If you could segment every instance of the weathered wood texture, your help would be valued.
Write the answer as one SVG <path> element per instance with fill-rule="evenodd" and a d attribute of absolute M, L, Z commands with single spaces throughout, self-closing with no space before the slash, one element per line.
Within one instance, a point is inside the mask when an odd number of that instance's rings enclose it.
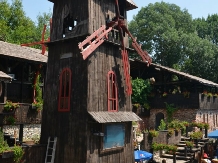
<path fill-rule="evenodd" d="M 4 96 L 7 96 L 7 100 L 9 100 L 13 102 L 28 103 L 32 103 L 33 101 L 33 80 L 35 72 L 38 70 L 39 64 L 40 63 L 33 63 L 33 61 L 28 61 L 28 60 L 13 58 L 8 56 L 2 57 L 4 56 L 0 56 L 0 71 L 2 71 L 8 74 L 10 74 L 14 75 L 14 78 L 11 83 L 7 83 L 7 95 L 5 92 L 5 83 L 2 83 L 3 88 L 2 89 L 3 91 L 1 95 L 0 93 L 0 103 L 4 103 Z M 45 71 L 45 67 L 43 66 L 40 70 L 42 77 L 43 78 Z M 43 56 L 43 58 L 48 58 L 44 56 Z"/>
<path fill-rule="evenodd" d="M 69 40 L 67 41 L 54 43 L 49 45 L 49 55 L 45 88 L 44 101 L 44 105 L 42 121 L 41 143 L 46 143 L 49 136 L 58 136 L 55 160 L 56 163 L 63 162 L 76 162 L 81 163 L 90 162 L 106 162 L 111 163 L 116 161 L 123 163 L 133 162 L 133 153 L 131 129 L 131 122 L 128 122 L 126 129 L 126 140 L 125 147 L 121 150 L 100 154 L 99 150 L 101 146 L 101 138 L 94 136 L 92 132 L 93 128 L 92 125 L 87 124 L 87 121 L 93 121 L 89 116 L 87 111 L 107 111 L 107 72 L 111 70 L 116 71 L 119 94 L 119 111 L 131 111 L 130 102 L 131 104 L 130 97 L 126 97 L 125 90 L 126 85 L 124 83 L 122 62 L 119 50 L 117 46 L 111 46 L 111 44 L 105 43 L 101 46 L 85 60 L 83 60 L 78 48 L 78 41 Z M 71 103 L 70 112 L 58 112 L 58 101 L 59 79 L 60 72 L 64 67 L 69 67 L 72 72 Z M 72 53 L 72 57 L 61 59 L 67 54 Z"/>
<path fill-rule="evenodd" d="M 122 63 L 121 56 L 121 52 L 118 47 L 114 46 L 109 46 L 111 45 L 106 43 L 101 46 L 92 54 L 91 55 L 89 59 L 88 70 L 88 103 L 88 111 L 107 111 L 107 73 L 111 70 L 115 72 L 117 81 L 119 102 L 118 100 L 119 111 L 131 111 L 130 104 L 130 98 L 128 95 L 127 97 L 125 92 L 126 88 Z"/>
<path fill-rule="evenodd" d="M 16 111 L 12 113 L 6 113 L 3 111 L 4 105 L 5 104 L 0 104 L 0 125 L 1 125 L 7 124 L 4 120 L 5 117 L 10 116 L 15 116 L 16 121 L 15 124 L 15 125 L 20 124 L 40 124 L 41 122 L 41 111 L 39 112 L 35 111 L 37 110 L 33 110 L 29 107 L 32 105 L 28 104 L 20 104 L 20 107 L 16 109 Z"/>
<path fill-rule="evenodd" d="M 78 0 L 70 1 L 72 0 L 59 1 L 54 1 L 54 5 L 52 21 L 52 28 L 51 41 L 59 40 L 65 38 L 71 38 L 81 36 L 86 36 L 91 34 L 98 29 L 103 25 L 106 25 L 106 20 L 112 20 L 115 16 L 115 1 L 101 0 L 102 1 L 96 0 Z M 119 38 L 120 38 L 118 30 L 116 29 L 109 33 L 109 41 L 116 43 L 120 43 Z M 122 16 L 124 16 L 127 25 L 126 16 L 126 0 L 119 0 L 121 11 Z M 128 41 L 127 34 L 124 34 L 124 42 L 127 47 L 128 45 Z M 70 30 L 68 29 L 70 25 Z"/>
<path fill-rule="evenodd" d="M 190 93 L 190 94 L 189 98 L 184 97 L 184 95 L 182 94 L 168 94 L 167 96 L 163 97 L 162 94 L 157 95 L 149 98 L 150 107 L 153 108 L 158 108 L 158 109 L 162 108 L 166 108 L 166 104 L 164 103 L 170 104 L 174 104 L 174 107 L 179 108 L 184 108 L 188 109 L 188 108 L 192 109 L 194 108 L 198 109 L 199 107 L 200 102 L 199 99 L 199 94 L 197 93 Z"/>
<path fill-rule="evenodd" d="M 54 1 L 53 15 L 52 20 L 52 28 L 51 41 L 59 40 L 63 38 L 63 32 L 67 26 L 71 26 L 73 25 L 69 23 L 73 23 L 75 21 L 77 22 L 77 26 L 74 27 L 71 32 L 73 37 L 79 36 L 82 35 L 86 35 L 89 33 L 88 30 L 88 14 L 89 10 L 88 5 L 88 0 L 75 0 L 73 1 L 69 0 L 61 1 L 55 0 L 57 1 Z M 64 19 L 66 20 L 68 16 L 68 20 L 69 19 L 67 23 L 64 23 Z M 70 31 L 65 31 L 68 32 Z"/>
<path fill-rule="evenodd" d="M 34 145 L 32 146 L 25 146 L 25 147 L 23 146 L 22 148 L 24 152 L 24 154 L 21 160 L 22 162 L 23 163 L 43 163 L 45 161 L 46 145 Z M 13 157 L 7 158 L 2 158 L 0 154 L 0 162 L 3 163 L 16 163 L 13 161 Z"/>
<path fill-rule="evenodd" d="M 86 132 L 87 128 L 86 122 L 88 114 L 86 110 L 87 106 L 87 87 L 88 83 L 87 70 L 87 65 L 88 61 L 83 60 L 77 45 L 78 45 L 78 42 L 70 41 L 72 42 L 66 42 L 55 44 L 51 44 L 49 47 L 49 54 L 46 79 L 44 99 L 44 107 L 42 120 L 41 137 L 41 143 L 46 144 L 49 136 L 53 137 L 57 135 L 57 144 L 55 162 L 86 162 L 86 137 L 88 133 Z M 68 67 L 70 68 L 72 72 L 72 80 L 70 106 L 70 112 L 58 112 L 58 103 L 59 81 L 59 76 L 62 69 Z M 72 53 L 72 57 L 68 58 L 60 59 L 65 53 Z"/>
<path fill-rule="evenodd" d="M 45 162 L 46 147 L 46 143 L 45 145 L 36 145 L 24 147 L 23 146 L 24 154 L 22 159 L 23 163 L 41 163 Z"/>
<path fill-rule="evenodd" d="M 205 95 L 199 94 L 199 97 L 200 109 L 208 109 L 206 110 L 210 109 L 214 110 L 212 109 L 217 109 L 218 107 L 218 97 L 214 96 L 213 97 L 209 97 Z"/>
<path fill-rule="evenodd" d="M 165 97 L 164 98 L 161 94 L 154 97 L 149 98 L 150 106 L 152 108 L 160 109 L 161 108 L 165 108 L 166 106 L 165 102 L 169 104 L 175 104 L 173 105 L 177 108 L 183 109 L 181 108 L 190 109 L 211 109 L 209 110 L 217 109 L 218 107 L 218 98 L 214 96 L 212 97 L 208 97 L 208 96 L 197 93 L 190 93 L 190 94 L 189 98 L 184 97 L 184 95 L 182 94 L 169 94 Z"/>

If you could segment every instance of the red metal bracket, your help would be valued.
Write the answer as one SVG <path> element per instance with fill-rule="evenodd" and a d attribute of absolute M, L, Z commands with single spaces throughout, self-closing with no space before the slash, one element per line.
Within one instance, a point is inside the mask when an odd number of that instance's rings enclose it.
<path fill-rule="evenodd" d="M 91 35 L 86 38 L 83 42 L 79 43 L 79 49 L 83 52 L 81 52 L 83 56 L 84 61 L 97 47 L 98 47 L 105 41 L 103 40 L 108 38 L 107 37 L 108 33 L 112 30 L 112 27 L 109 27 L 106 31 L 106 26 L 104 25 L 102 26 L 96 31 Z M 85 50 L 83 46 L 87 46 L 85 48 Z"/>
<path fill-rule="evenodd" d="M 129 71 L 130 69 L 129 63 L 127 50 L 123 50 L 121 51 L 123 64 L 124 73 L 126 84 L 127 90 L 126 88 L 127 95 L 131 95 L 132 93 L 132 86 L 131 84 Z"/>

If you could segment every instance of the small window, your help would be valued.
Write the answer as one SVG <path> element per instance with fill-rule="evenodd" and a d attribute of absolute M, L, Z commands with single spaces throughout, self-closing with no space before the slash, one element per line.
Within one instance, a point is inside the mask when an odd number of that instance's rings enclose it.
<path fill-rule="evenodd" d="M 117 94 L 117 90 L 116 77 L 114 72 L 113 71 L 109 71 L 108 74 L 107 81 L 108 79 L 108 111 L 112 111 L 113 112 L 118 111 Z"/>
<path fill-rule="evenodd" d="M 110 149 L 114 148 L 123 147 L 125 143 L 125 125 L 123 124 L 107 124 L 109 125 L 104 125 L 104 131 L 103 146 L 103 150 Z"/>
<path fill-rule="evenodd" d="M 59 98 L 58 111 L 63 112 L 70 111 L 70 97 L 71 91 L 70 93 L 71 89 L 71 70 L 68 68 L 64 68 L 66 69 L 63 69 L 60 75 L 60 79 L 59 92 Z"/>

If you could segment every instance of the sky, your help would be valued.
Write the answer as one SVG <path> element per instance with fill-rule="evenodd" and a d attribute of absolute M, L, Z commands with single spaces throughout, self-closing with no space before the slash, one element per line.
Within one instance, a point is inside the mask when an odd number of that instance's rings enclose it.
<path fill-rule="evenodd" d="M 136 15 L 141 8 L 141 7 L 145 7 L 150 3 L 160 2 L 162 1 L 168 3 L 173 3 L 180 7 L 182 9 L 187 9 L 190 14 L 191 14 L 193 18 L 199 18 L 204 17 L 205 19 L 208 15 L 209 14 L 214 14 L 218 13 L 218 0 L 132 0 L 137 4 L 138 8 L 130 11 L 128 11 L 127 16 L 128 21 L 131 21 L 133 17 L 133 15 Z M 47 0 L 36 0 L 38 1 L 30 0 L 22 0 L 23 2 L 23 7 L 26 14 L 29 17 L 34 21 L 36 21 L 37 15 L 40 13 L 51 11 L 52 13 L 53 7 L 53 3 Z"/>

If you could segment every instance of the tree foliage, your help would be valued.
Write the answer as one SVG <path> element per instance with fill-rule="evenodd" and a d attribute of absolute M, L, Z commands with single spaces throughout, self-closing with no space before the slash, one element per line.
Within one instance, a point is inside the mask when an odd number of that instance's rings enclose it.
<path fill-rule="evenodd" d="M 37 22 L 35 23 L 28 17 L 26 15 L 23 9 L 22 1 L 20 0 L 12 0 L 12 1 L 11 5 L 7 0 L 0 0 L 0 40 L 8 42 L 17 44 L 34 42 L 42 40 L 41 39 L 41 35 L 43 28 L 43 23 L 49 23 L 49 20 L 51 16 L 51 13 L 47 13 L 39 14 L 37 18 Z M 49 29 L 45 37 L 47 38 L 49 34 Z"/>
<path fill-rule="evenodd" d="M 150 84 L 150 81 L 148 80 L 144 80 L 140 78 L 137 78 L 132 80 L 132 90 L 133 92 L 131 98 L 132 96 L 132 103 L 135 104 L 137 103 L 143 106 L 144 105 L 148 103 L 148 95 L 149 95 L 152 88 Z"/>
<path fill-rule="evenodd" d="M 151 55 L 153 59 L 153 62 L 166 66 L 173 68 L 207 79 L 214 81 L 218 81 L 217 72 L 218 68 L 217 63 L 218 50 L 217 52 L 218 30 L 217 24 L 218 20 L 218 15 L 209 15 L 207 19 L 201 18 L 193 20 L 191 16 L 186 9 L 181 10 L 179 6 L 163 2 L 158 2 L 154 4 L 150 4 L 146 7 L 142 7 L 138 13 L 129 24 L 129 29 L 132 34 L 137 37 L 137 41 L 142 44 L 142 48 L 148 51 Z M 131 57 L 136 57 L 133 53 Z"/>

